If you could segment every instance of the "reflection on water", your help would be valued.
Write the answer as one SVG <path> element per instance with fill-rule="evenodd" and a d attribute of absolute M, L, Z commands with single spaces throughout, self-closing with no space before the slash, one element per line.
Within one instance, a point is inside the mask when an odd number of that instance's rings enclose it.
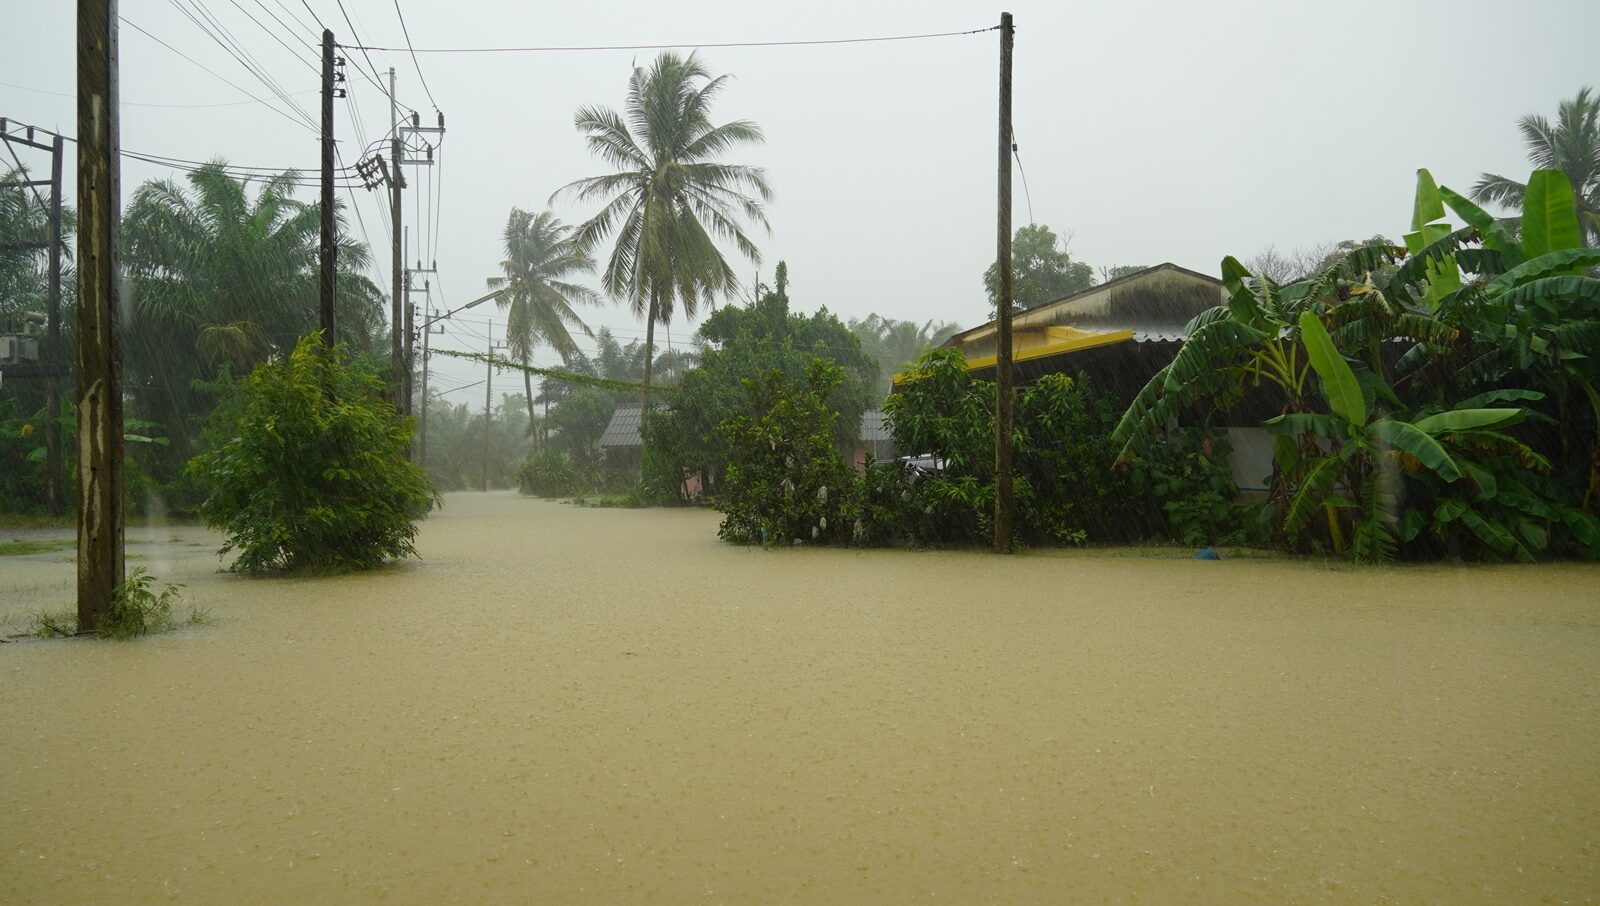
<path fill-rule="evenodd" d="M 176 895 L 203 902 L 360 900 L 607 903 L 654 898 L 671 902 L 1101 902 L 1589 902 L 1600 879 L 1600 570 L 1591 567 L 1334 569 L 1318 564 L 1041 552 L 1005 561 L 982 553 L 753 551 L 718 545 L 710 512 L 584 510 L 501 495 L 453 495 L 420 536 L 425 561 L 342 579 L 249 581 L 216 572 L 214 535 L 181 527 L 130 533 L 131 547 L 220 619 L 212 626 L 132 643 L 53 642 L 0 645 L 0 902 L 154 900 Z M 60 553 L 0 559 L 0 615 L 70 601 L 71 566 Z"/>

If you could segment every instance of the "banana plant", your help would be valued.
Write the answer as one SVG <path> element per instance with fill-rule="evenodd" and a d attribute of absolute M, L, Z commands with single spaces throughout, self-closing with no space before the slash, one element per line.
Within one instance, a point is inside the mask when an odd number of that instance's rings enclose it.
<path fill-rule="evenodd" d="M 1308 310 L 1299 315 L 1300 336 L 1330 411 L 1323 413 L 1286 413 L 1263 423 L 1274 434 L 1310 440 L 1308 457 L 1284 521 L 1284 530 L 1294 536 L 1305 530 L 1320 512 L 1326 519 L 1331 540 L 1337 553 L 1344 553 L 1343 511 L 1348 511 L 1353 530 L 1349 551 L 1358 562 L 1391 560 L 1398 547 L 1397 527 L 1401 520 L 1396 503 L 1402 471 L 1422 471 L 1449 485 L 1469 474 L 1441 440 L 1459 433 L 1489 431 L 1515 424 L 1525 416 L 1524 409 L 1499 407 L 1456 407 L 1410 421 L 1403 409 L 1381 412 L 1375 407 L 1380 400 L 1394 403 L 1393 395 L 1370 376 L 1364 381 L 1342 355 L 1316 313 Z"/>

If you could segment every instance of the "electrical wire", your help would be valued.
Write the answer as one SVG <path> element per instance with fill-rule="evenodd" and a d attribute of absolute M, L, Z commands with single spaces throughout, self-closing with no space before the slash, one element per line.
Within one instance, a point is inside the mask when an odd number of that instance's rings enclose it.
<path fill-rule="evenodd" d="M 407 47 L 413 61 L 414 67 L 430 103 L 435 111 L 439 109 L 424 76 L 421 71 L 403 14 L 400 7 L 399 0 L 394 0 L 395 11 L 400 22 Z"/>
<path fill-rule="evenodd" d="M 297 113 L 309 127 L 316 128 L 316 123 L 298 103 L 288 98 L 281 85 L 266 72 L 259 62 L 242 45 L 224 25 L 195 0 L 188 0 L 194 9 L 193 13 L 178 0 L 169 0 L 170 4 L 191 21 L 199 29 L 221 47 L 243 67 L 265 85 L 278 99 Z"/>
<path fill-rule="evenodd" d="M 135 102 L 119 99 L 119 104 L 123 106 L 184 109 L 213 108 L 240 106 L 263 103 L 257 99 L 203 104 L 172 104 Z M 0 86 L 51 96 L 72 99 L 76 99 L 77 95 L 70 93 L 51 91 L 0 81 Z M 318 88 L 290 95 L 295 97 L 318 93 Z"/>
<path fill-rule="evenodd" d="M 1013 155 L 1016 161 L 1019 174 L 1022 178 L 1029 215 L 1029 224 L 1038 223 L 1034 216 L 1031 200 L 1031 192 L 1019 153 L 1014 128 L 1011 133 Z"/>
<path fill-rule="evenodd" d="M 692 42 L 622 45 L 497 47 L 406 48 L 374 46 L 360 46 L 355 49 L 385 52 L 400 52 L 408 49 L 413 53 L 502 53 L 525 52 L 570 52 L 704 48 L 770 47 L 795 46 L 838 45 L 915 40 L 973 35 L 998 30 L 999 25 L 963 31 L 836 39 L 734 42 Z"/>
<path fill-rule="evenodd" d="M 306 128 L 314 134 L 319 134 L 318 129 L 299 118 L 272 105 L 217 73 L 125 17 L 118 15 L 119 21 L 131 27 L 187 60 L 209 74 L 251 98 L 254 102 L 259 103 L 298 126 Z"/>

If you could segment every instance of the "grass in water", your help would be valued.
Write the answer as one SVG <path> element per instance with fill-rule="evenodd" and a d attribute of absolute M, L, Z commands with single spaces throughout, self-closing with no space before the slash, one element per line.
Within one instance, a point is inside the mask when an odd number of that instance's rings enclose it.
<path fill-rule="evenodd" d="M 190 608 L 187 614 L 181 616 L 175 612 L 175 605 L 181 602 L 181 584 L 168 583 L 158 592 L 154 590 L 155 579 L 141 568 L 135 570 L 126 581 L 116 588 L 110 608 L 99 620 L 95 634 L 100 638 L 128 639 L 153 633 L 171 631 L 182 627 L 205 625 L 215 621 L 208 610 Z M 29 627 L 29 634 L 43 639 L 77 636 L 78 625 L 75 611 L 34 612 Z"/>
<path fill-rule="evenodd" d="M 8 542 L 0 542 L 0 556 L 15 556 L 58 551 L 70 546 L 75 542 L 69 541 L 25 541 L 20 539 Z"/>

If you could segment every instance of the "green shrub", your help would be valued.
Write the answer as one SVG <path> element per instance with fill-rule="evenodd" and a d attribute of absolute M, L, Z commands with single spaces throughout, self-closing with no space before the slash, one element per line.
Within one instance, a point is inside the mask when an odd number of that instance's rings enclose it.
<path fill-rule="evenodd" d="M 229 438 L 216 449 L 192 459 L 187 470 L 209 490 L 200 512 L 205 522 L 228 535 L 221 552 L 239 551 L 231 569 L 249 574 L 272 570 L 331 572 L 371 567 L 387 559 L 414 555 L 415 519 L 423 517 L 436 499 L 423 471 L 405 458 L 414 426 L 381 397 L 381 381 L 346 364 L 342 347 L 326 348 L 315 332 L 302 339 L 287 357 L 261 365 L 239 388 L 242 405 L 223 408 L 234 413 Z"/>
<path fill-rule="evenodd" d="M 109 610 L 100 616 L 96 629 L 98 635 L 105 638 L 126 639 L 175 628 L 173 605 L 180 597 L 181 585 L 169 583 L 158 593 L 151 590 L 155 579 L 142 568 L 136 568 L 125 581 L 115 588 Z"/>
<path fill-rule="evenodd" d="M 1043 543 L 1132 540 L 1149 533 L 1149 506 L 1133 493 L 1128 475 L 1114 467 L 1116 450 L 1108 438 L 1118 411 L 1109 401 L 1093 394 L 1084 376 L 1048 375 L 1018 393 L 1014 413 L 1014 492 L 1019 540 Z M 934 456 L 943 467 L 928 477 L 908 476 L 899 494 L 903 537 L 918 543 L 984 543 L 990 538 L 994 500 L 994 384 L 970 378 L 964 356 L 954 348 L 929 350 L 909 368 L 885 408 L 898 448 L 909 454 Z M 882 480 L 869 479 L 865 499 L 869 511 L 882 516 L 895 494 Z"/>
<path fill-rule="evenodd" d="M 567 495 L 580 490 L 580 475 L 577 468 L 568 457 L 558 451 L 548 450 L 530 452 L 518 470 L 519 493 L 526 495 L 545 497 L 555 497 Z"/>
<path fill-rule="evenodd" d="M 755 416 L 739 415 L 723 423 L 720 429 L 732 450 L 723 496 L 717 502 L 725 517 L 718 531 L 721 538 L 736 543 L 774 546 L 796 542 L 835 543 L 849 541 L 856 532 L 858 477 L 840 454 L 835 442 L 834 423 L 839 414 L 828 405 L 829 396 L 845 379 L 844 369 L 828 360 L 813 358 L 803 382 L 792 382 L 778 369 L 746 383 Z"/>
<path fill-rule="evenodd" d="M 1168 433 L 1165 443 L 1153 445 L 1138 456 L 1131 465 L 1135 496 L 1159 506 L 1160 532 L 1173 541 L 1193 547 L 1242 544 L 1253 539 L 1247 527 L 1258 508 L 1234 502 L 1239 491 L 1232 477 L 1227 439 L 1200 427 L 1184 427 Z"/>

